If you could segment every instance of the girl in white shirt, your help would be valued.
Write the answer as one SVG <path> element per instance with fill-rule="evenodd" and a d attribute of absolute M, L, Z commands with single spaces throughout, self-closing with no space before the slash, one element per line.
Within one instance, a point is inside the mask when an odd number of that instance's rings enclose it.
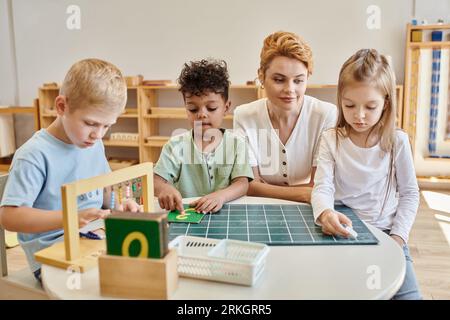
<path fill-rule="evenodd" d="M 417 212 L 419 201 L 419 193 L 410 146 L 407 134 L 395 128 L 396 103 L 395 92 L 395 76 L 386 58 L 373 49 L 363 49 L 356 53 L 345 62 L 340 72 L 338 84 L 338 119 L 336 128 L 326 131 L 322 134 L 312 196 L 313 211 L 316 222 L 322 226 L 322 231 L 326 234 L 344 236 L 350 235 L 341 224 L 352 225 L 351 221 L 344 214 L 334 211 L 334 203 L 343 204 L 351 208 L 364 221 L 386 232 L 403 248 L 406 259 L 406 273 L 404 283 L 393 299 L 421 299 L 408 248 L 406 243 Z"/>

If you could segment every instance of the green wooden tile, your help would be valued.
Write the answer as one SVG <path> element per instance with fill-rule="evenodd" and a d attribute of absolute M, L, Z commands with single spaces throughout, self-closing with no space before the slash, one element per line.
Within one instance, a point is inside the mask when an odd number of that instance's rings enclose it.
<path fill-rule="evenodd" d="M 205 214 L 203 214 L 196 212 L 194 208 L 190 208 L 190 207 L 186 205 L 184 206 L 185 210 L 185 213 L 183 214 L 180 213 L 179 210 L 174 210 L 169 212 L 168 216 L 168 220 L 169 222 L 182 223 L 200 223 L 203 218 L 204 218 Z"/>

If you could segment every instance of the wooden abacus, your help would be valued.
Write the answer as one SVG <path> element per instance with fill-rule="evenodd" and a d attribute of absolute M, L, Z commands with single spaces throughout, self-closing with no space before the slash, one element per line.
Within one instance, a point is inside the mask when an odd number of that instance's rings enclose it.
<path fill-rule="evenodd" d="M 35 258 L 38 262 L 61 268 L 66 268 L 70 267 L 74 270 L 83 272 L 91 267 L 97 266 L 98 258 L 105 250 L 105 240 L 80 239 L 79 232 L 77 202 L 77 196 L 96 189 L 99 189 L 133 179 L 141 178 L 142 184 L 142 193 L 144 212 L 150 212 L 154 211 L 153 193 L 153 164 L 148 162 L 115 171 L 104 175 L 82 180 L 67 184 L 62 186 L 63 225 L 64 229 L 64 242 L 56 243 L 50 247 L 35 253 Z"/>

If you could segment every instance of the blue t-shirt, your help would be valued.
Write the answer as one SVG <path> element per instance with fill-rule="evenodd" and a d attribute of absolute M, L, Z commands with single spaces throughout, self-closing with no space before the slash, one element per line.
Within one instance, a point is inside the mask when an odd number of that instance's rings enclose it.
<path fill-rule="evenodd" d="M 103 144 L 100 140 L 92 147 L 83 149 L 71 144 L 67 144 L 48 133 L 44 128 L 37 132 L 22 146 L 15 153 L 0 206 L 23 206 L 46 210 L 62 210 L 61 185 L 111 172 L 106 158 Z M 18 233 L 18 239 L 25 252 L 32 271 L 36 271 L 41 266 L 34 260 L 34 253 L 55 243 L 62 240 L 63 230 L 55 230 L 44 233 Z M 103 190 L 95 190 L 77 197 L 78 210 L 90 208 L 101 208 L 103 203 Z"/>

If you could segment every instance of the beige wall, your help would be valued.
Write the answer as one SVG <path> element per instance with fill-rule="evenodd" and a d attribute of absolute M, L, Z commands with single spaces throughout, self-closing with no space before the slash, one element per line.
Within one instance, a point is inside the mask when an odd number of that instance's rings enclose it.
<path fill-rule="evenodd" d="M 13 12 L 17 52 L 20 104 L 30 104 L 37 93 L 38 86 L 45 82 L 54 81 L 61 82 L 65 73 L 74 61 L 88 57 L 97 57 L 109 60 L 117 65 L 128 75 L 142 73 L 147 79 L 176 79 L 183 63 L 188 60 L 211 56 L 224 59 L 228 62 L 232 82 L 238 84 L 255 78 L 262 41 L 267 34 L 280 29 L 289 30 L 299 33 L 311 44 L 315 55 L 316 67 L 311 83 L 335 83 L 339 69 L 344 60 L 359 48 L 373 47 L 388 55 L 392 56 L 399 82 L 403 82 L 403 66 L 405 25 L 411 18 L 412 0 L 346 0 L 342 1 L 322 0 L 229 0 L 225 1 L 213 0 L 130 0 L 126 1 L 118 0 L 13 0 Z M 73 3 L 81 8 L 81 30 L 71 31 L 66 28 L 66 8 Z M 381 10 L 381 30 L 369 30 L 366 26 L 368 15 L 365 11 L 369 5 L 378 5 Z M 0 86 L 10 79 L 0 76 Z"/>

